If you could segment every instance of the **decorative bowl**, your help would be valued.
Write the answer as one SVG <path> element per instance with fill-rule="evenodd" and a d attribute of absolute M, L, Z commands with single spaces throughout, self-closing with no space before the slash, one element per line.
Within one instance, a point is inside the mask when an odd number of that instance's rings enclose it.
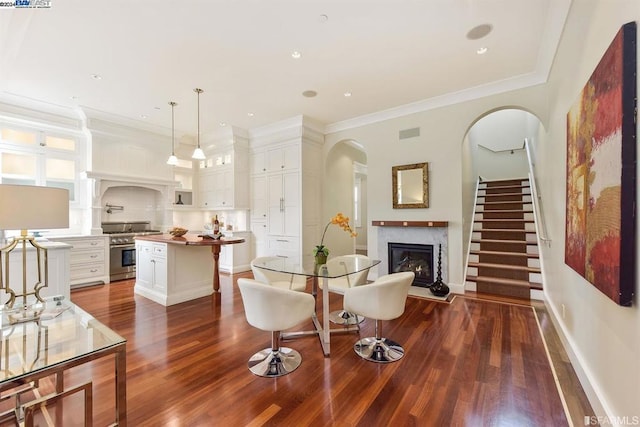
<path fill-rule="evenodd" d="M 170 234 L 175 237 L 180 237 L 184 235 L 188 232 L 188 229 L 183 228 L 179 227 L 175 227 L 169 231 L 169 235 Z"/>

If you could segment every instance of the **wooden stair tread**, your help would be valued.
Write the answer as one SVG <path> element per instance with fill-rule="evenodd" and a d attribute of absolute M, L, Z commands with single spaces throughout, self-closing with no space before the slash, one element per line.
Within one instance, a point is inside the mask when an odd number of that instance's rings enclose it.
<path fill-rule="evenodd" d="M 532 223 L 535 221 L 532 219 L 522 219 L 516 218 L 518 219 L 509 218 L 505 219 L 499 218 L 493 218 L 491 219 L 477 219 L 473 221 L 476 222 L 493 222 L 491 223 L 499 222 L 512 223 L 519 222 L 523 222 Z"/>
<path fill-rule="evenodd" d="M 509 232 L 528 233 L 536 233 L 536 231 L 534 230 L 518 229 L 491 229 L 484 228 L 482 229 L 473 229 L 472 232 Z"/>
<path fill-rule="evenodd" d="M 511 270 L 517 270 L 526 271 L 532 273 L 539 273 L 541 272 L 540 268 L 535 267 L 521 266 L 505 264 L 492 263 L 472 262 L 468 262 L 468 266 L 479 268 L 483 267 L 490 268 L 495 268 Z"/>
<path fill-rule="evenodd" d="M 520 184 L 522 185 L 513 184 L 513 185 L 493 186 L 491 186 L 479 187 L 478 190 L 495 189 L 512 189 L 521 188 L 519 189 L 526 188 L 530 188 L 530 184 Z"/>
<path fill-rule="evenodd" d="M 471 242 L 474 243 L 481 243 L 485 242 L 487 243 L 518 244 L 537 245 L 537 242 L 533 241 L 519 240 L 513 240 L 493 239 L 472 239 Z"/>
<path fill-rule="evenodd" d="M 496 212 L 503 213 L 533 213 L 533 210 L 517 209 L 506 209 L 504 210 L 494 210 L 482 211 L 478 211 L 474 212 L 477 214 L 490 213 L 498 213 Z"/>
<path fill-rule="evenodd" d="M 484 197 L 482 198 L 490 197 L 515 196 L 530 196 L 530 193 L 524 193 L 518 192 L 516 193 L 499 193 L 479 194 L 478 197 Z"/>
<path fill-rule="evenodd" d="M 515 201 L 493 201 L 477 202 L 476 205 L 488 205 L 507 204 L 512 204 L 516 203 L 523 204 L 532 204 L 532 201 L 528 201 L 519 200 Z"/>
<path fill-rule="evenodd" d="M 531 289 L 537 289 L 542 290 L 542 284 L 521 280 L 514 279 L 498 278 L 483 276 L 477 276 L 467 275 L 466 280 L 474 282 L 482 281 L 505 285 L 510 285 L 524 287 Z"/>
<path fill-rule="evenodd" d="M 539 254 L 529 253 L 522 253 L 512 252 L 500 251 L 478 250 L 471 250 L 469 254 L 478 255 L 487 255 L 510 256 L 520 257 L 535 258 L 539 258 Z"/>

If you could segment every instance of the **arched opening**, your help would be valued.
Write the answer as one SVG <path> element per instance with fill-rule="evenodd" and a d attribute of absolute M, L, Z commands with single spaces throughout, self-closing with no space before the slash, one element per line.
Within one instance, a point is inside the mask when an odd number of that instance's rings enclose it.
<path fill-rule="evenodd" d="M 350 218 L 350 225 L 357 231 L 357 235 L 354 239 L 337 227 L 329 227 L 323 244 L 329 248 L 331 256 L 359 253 L 366 254 L 367 246 L 367 156 L 363 146 L 354 140 L 344 140 L 335 144 L 328 152 L 325 163 L 324 202 L 324 217 L 323 221 L 327 221 L 339 211 Z"/>
<path fill-rule="evenodd" d="M 539 268 L 538 261 L 529 259 L 537 257 L 528 255 L 530 251 L 538 251 L 527 242 L 536 237 L 531 235 L 531 227 L 535 231 L 533 207 L 534 182 L 530 184 L 529 179 L 535 179 L 535 155 L 540 136 L 545 134 L 540 118 L 522 108 L 506 107 L 487 112 L 478 118 L 469 128 L 463 141 L 462 158 L 463 189 L 462 194 L 464 249 L 466 254 L 465 290 L 488 289 L 486 283 L 491 282 L 492 289 L 496 289 L 495 293 L 502 293 L 502 287 L 519 285 L 523 286 L 522 295 L 528 296 L 530 290 L 537 289 L 536 284 L 531 284 L 531 273 Z M 516 251 L 525 251 L 517 256 L 522 266 L 512 266 L 510 260 L 516 258 Z M 486 190 L 487 186 L 498 187 L 490 191 Z M 525 241 L 522 245 L 516 244 L 521 238 Z"/>

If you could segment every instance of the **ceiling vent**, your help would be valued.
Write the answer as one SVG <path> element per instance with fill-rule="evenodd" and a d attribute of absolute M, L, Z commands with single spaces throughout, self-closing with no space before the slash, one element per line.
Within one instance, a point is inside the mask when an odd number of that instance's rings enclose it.
<path fill-rule="evenodd" d="M 399 138 L 400 140 L 412 138 L 420 136 L 420 129 L 421 128 L 417 127 L 416 128 L 412 128 L 399 131 Z"/>

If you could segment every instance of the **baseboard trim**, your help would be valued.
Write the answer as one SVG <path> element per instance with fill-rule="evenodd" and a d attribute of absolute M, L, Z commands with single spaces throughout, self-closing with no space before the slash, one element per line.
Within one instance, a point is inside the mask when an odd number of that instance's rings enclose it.
<path fill-rule="evenodd" d="M 559 313 L 554 304 L 545 297 L 544 302 L 553 324 L 578 378 L 589 401 L 596 416 L 603 417 L 610 417 L 607 419 L 615 419 L 610 407 L 607 403 L 601 390 L 595 385 L 595 381 L 592 381 L 593 375 L 583 362 L 583 359 L 576 350 L 576 346 L 573 340 L 568 335 L 563 322 L 560 321 Z"/>

